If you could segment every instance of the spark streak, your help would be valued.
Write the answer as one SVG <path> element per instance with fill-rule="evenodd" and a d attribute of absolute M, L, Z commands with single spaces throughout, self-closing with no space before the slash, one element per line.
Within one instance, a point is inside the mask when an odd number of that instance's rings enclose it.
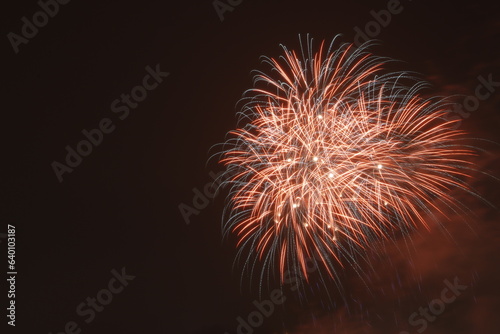
<path fill-rule="evenodd" d="M 371 55 L 365 46 L 358 48 L 345 42 L 334 49 L 335 39 L 329 46 L 322 41 L 318 50 L 313 51 L 312 40 L 308 39 L 300 54 L 283 46 L 284 55 L 278 59 L 264 58 L 272 70 L 267 73 L 257 72 L 254 88 L 246 93 L 246 103 L 239 114 L 241 127 L 230 132 L 230 138 L 224 145 L 221 161 L 227 168 L 231 189 L 223 227 L 224 233 L 235 233 L 238 238 L 239 256 L 248 251 L 246 265 L 252 267 L 252 253 L 267 266 L 278 266 L 283 281 L 286 269 L 299 268 L 307 280 L 306 258 L 315 257 L 331 277 L 336 277 L 333 262 L 355 261 L 350 246 L 367 249 L 374 240 L 390 238 L 390 232 L 396 230 L 406 233 L 417 226 L 429 227 L 423 212 L 439 211 L 439 203 L 453 207 L 457 204 L 448 194 L 450 189 L 457 187 L 467 190 L 464 179 L 471 164 L 465 159 L 474 152 L 461 143 L 464 133 L 453 129 L 454 121 L 445 121 L 445 104 L 441 98 L 422 98 L 420 92 L 425 84 L 404 72 L 385 72 L 383 66 L 392 60 Z"/>

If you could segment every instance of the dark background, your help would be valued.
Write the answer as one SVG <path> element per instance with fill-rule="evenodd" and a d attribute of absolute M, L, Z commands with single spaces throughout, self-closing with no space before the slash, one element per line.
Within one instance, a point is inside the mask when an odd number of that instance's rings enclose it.
<path fill-rule="evenodd" d="M 5 195 L 1 233 L 6 233 L 7 224 L 17 225 L 18 268 L 16 329 L 7 328 L 8 332 L 60 333 L 68 321 L 75 320 L 86 333 L 234 333 L 238 316 L 246 317 L 254 308 L 251 301 L 259 299 L 257 285 L 244 278 L 241 288 L 238 267 L 233 270 L 234 240 L 222 241 L 220 225 L 225 192 L 186 224 L 177 207 L 180 203 L 192 204 L 194 187 L 201 189 L 210 181 L 209 172 L 222 170 L 213 162 L 207 163 L 210 147 L 225 140 L 225 133 L 236 126 L 235 106 L 244 90 L 251 88 L 251 70 L 261 68 L 259 56 L 279 56 L 279 43 L 298 48 L 298 34 L 309 34 L 317 40 L 331 39 L 340 32 L 347 43 L 354 39 L 354 26 L 364 30 L 365 23 L 374 20 L 369 11 L 387 9 L 387 1 L 283 1 L 245 0 L 220 20 L 211 1 L 174 1 L 106 2 L 74 0 L 60 7 L 58 14 L 15 54 L 6 36 L 10 31 L 20 34 L 23 16 L 30 18 L 40 9 L 35 1 L 7 2 L 2 5 L 2 52 L 3 160 L 2 185 Z M 411 254 L 405 255 L 389 244 L 386 255 L 380 258 L 367 288 L 351 274 L 345 274 L 348 304 L 299 303 L 289 291 L 289 303 L 275 312 L 256 333 L 399 333 L 402 329 L 416 334 L 416 327 L 408 326 L 408 315 L 438 296 L 444 287 L 443 280 L 457 277 L 471 287 L 428 328 L 425 333 L 499 333 L 499 267 L 500 233 L 497 209 L 462 193 L 455 196 L 475 213 L 464 223 L 450 213 L 450 220 L 444 221 L 449 235 L 436 229 L 415 234 Z M 473 95 L 480 75 L 500 81 L 499 64 L 500 19 L 498 6 L 492 1 L 402 1 L 403 10 L 376 36 L 381 42 L 372 52 L 404 61 L 399 68 L 418 72 L 434 85 L 428 94 L 448 95 Z M 74 146 L 84 138 L 80 131 L 96 128 L 101 118 L 110 118 L 117 128 L 59 184 L 50 164 L 54 161 L 64 162 L 66 145 Z M 107 286 L 112 270 L 123 268 L 136 278 L 88 325 L 74 312 L 77 305 Z M 123 122 L 110 109 L 111 102 L 142 82 L 147 64 L 171 73 Z M 494 93 L 460 125 L 474 136 L 500 143 L 499 92 Z M 483 154 L 475 161 L 480 168 L 498 176 L 498 145 L 482 141 Z M 477 174 L 473 184 L 486 199 L 498 206 L 498 180 Z M 1 310 L 6 306 L 6 290 L 1 292 Z M 5 240 L 0 247 L 6 256 Z"/>

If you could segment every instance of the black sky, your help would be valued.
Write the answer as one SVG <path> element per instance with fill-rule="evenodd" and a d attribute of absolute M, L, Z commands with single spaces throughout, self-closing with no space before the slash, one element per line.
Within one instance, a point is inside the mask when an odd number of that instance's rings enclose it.
<path fill-rule="evenodd" d="M 252 86 L 251 70 L 261 68 L 259 56 L 279 56 L 281 43 L 298 48 L 298 34 L 329 40 L 341 32 L 344 41 L 352 42 L 356 26 L 363 30 L 367 22 L 375 20 L 369 11 L 386 9 L 388 1 L 283 1 L 245 0 L 220 20 L 211 0 L 196 1 L 86 2 L 74 0 L 60 7 L 58 13 L 16 54 L 7 37 L 8 32 L 21 33 L 23 15 L 29 18 L 41 8 L 35 1 L 5 3 L 2 10 L 4 131 L 3 180 L 5 195 L 1 233 L 5 233 L 7 223 L 16 225 L 18 242 L 17 328 L 7 328 L 9 333 L 60 333 L 68 321 L 75 321 L 85 333 L 234 333 L 238 316 L 247 316 L 254 308 L 252 301 L 259 298 L 255 284 L 240 285 L 238 266 L 233 271 L 234 239 L 222 241 L 220 224 L 224 200 L 220 195 L 186 224 L 178 208 L 180 203 L 192 204 L 193 188 L 201 188 L 210 181 L 209 172 L 222 170 L 213 162 L 208 162 L 210 146 L 224 141 L 225 134 L 236 126 L 235 106 L 244 91 Z M 339 301 L 327 308 L 315 303 L 301 306 L 289 292 L 290 302 L 273 314 L 255 333 L 398 333 L 403 330 L 417 332 L 406 323 L 409 315 L 441 292 L 444 280 L 459 276 L 472 288 L 424 333 L 497 333 L 500 329 L 498 318 L 500 295 L 498 262 L 500 235 L 498 210 L 458 192 L 456 197 L 468 205 L 475 215 L 467 220 L 475 234 L 462 222 L 444 222 L 454 241 L 436 228 L 414 236 L 415 251 L 406 257 L 390 244 L 378 264 L 379 274 L 371 276 L 373 298 L 351 272 L 345 274 L 349 309 Z M 401 1 L 402 9 L 376 37 L 381 43 L 372 52 L 404 61 L 398 69 L 415 71 L 433 84 L 428 94 L 451 96 L 458 102 L 475 93 L 479 75 L 500 81 L 500 7 L 492 1 Z M 95 129 L 103 118 L 110 118 L 116 128 L 60 183 L 51 166 L 54 161 L 64 162 L 67 144 L 74 148 L 84 137 L 80 131 Z M 462 122 L 461 127 L 477 137 L 500 143 L 500 92 L 496 91 Z M 89 325 L 74 311 L 79 304 L 107 286 L 112 271 L 123 268 L 136 277 Z M 141 83 L 149 65 L 153 68 L 158 64 L 168 75 L 123 121 L 110 109 L 111 102 Z M 475 162 L 498 177 L 498 145 L 483 142 L 484 153 Z M 498 206 L 498 181 L 478 174 L 473 183 L 487 200 Z M 396 275 L 411 277 L 406 283 L 397 283 Z M 359 311 L 354 300 L 364 305 Z M 7 298 L 0 300 L 3 310 Z M 3 242 L 1 254 L 7 254 Z"/>

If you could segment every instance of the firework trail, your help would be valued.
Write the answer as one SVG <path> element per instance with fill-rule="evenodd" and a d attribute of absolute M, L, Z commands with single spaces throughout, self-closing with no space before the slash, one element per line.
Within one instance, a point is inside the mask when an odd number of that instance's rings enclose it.
<path fill-rule="evenodd" d="M 226 166 L 227 183 L 231 186 L 223 222 L 223 234 L 234 233 L 238 240 L 238 259 L 246 253 L 245 268 L 254 271 L 257 261 L 262 264 L 261 280 L 266 268 L 279 268 L 282 282 L 286 271 L 295 268 L 307 279 L 306 259 L 314 257 L 330 277 L 335 277 L 337 265 L 355 265 L 359 250 L 367 249 L 376 240 L 388 239 L 395 233 L 406 233 L 419 226 L 430 227 L 424 217 L 440 210 L 442 204 L 457 210 L 457 202 L 448 195 L 450 188 L 469 190 L 464 182 L 472 165 L 466 159 L 475 153 L 463 143 L 463 131 L 453 129 L 455 121 L 446 121 L 446 104 L 442 98 L 423 98 L 420 92 L 426 84 L 405 72 L 387 72 L 382 69 L 391 59 L 377 57 L 369 53 L 366 45 L 357 48 L 350 43 L 322 42 L 317 50 L 313 49 L 312 40 L 308 38 L 298 53 L 283 46 L 284 55 L 277 59 L 263 58 L 272 69 L 267 73 L 257 72 L 253 88 L 245 93 L 245 103 L 238 117 L 241 127 L 229 133 L 229 138 L 223 145 L 220 162 Z"/>

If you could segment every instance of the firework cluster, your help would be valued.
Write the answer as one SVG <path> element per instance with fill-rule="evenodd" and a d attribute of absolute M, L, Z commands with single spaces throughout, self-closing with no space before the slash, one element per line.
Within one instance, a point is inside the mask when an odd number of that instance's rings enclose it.
<path fill-rule="evenodd" d="M 420 93 L 425 84 L 407 73 L 386 71 L 384 67 L 392 60 L 371 55 L 366 46 L 359 47 L 334 40 L 331 44 L 323 42 L 314 50 L 312 40 L 308 39 L 298 53 L 283 47 L 284 53 L 279 59 L 263 58 L 271 70 L 257 73 L 254 88 L 245 93 L 243 108 L 239 114 L 240 128 L 230 132 L 230 137 L 224 145 L 221 161 L 226 167 L 230 188 L 229 199 L 223 223 L 224 233 L 235 233 L 238 239 L 239 258 L 245 254 L 245 267 L 252 270 L 258 260 L 265 268 L 278 267 L 282 277 L 286 270 L 297 267 L 307 279 L 306 258 L 314 257 L 331 277 L 335 277 L 335 265 L 356 262 L 355 253 L 370 246 L 373 241 L 390 238 L 395 232 L 406 233 L 418 226 L 428 227 L 427 217 L 430 213 L 439 211 L 442 205 L 457 207 L 456 202 L 448 194 L 451 188 L 467 188 L 464 181 L 470 166 L 466 159 L 473 152 L 464 145 L 462 131 L 454 129 L 454 121 L 446 121 L 446 104 L 442 98 L 423 98 Z"/>

